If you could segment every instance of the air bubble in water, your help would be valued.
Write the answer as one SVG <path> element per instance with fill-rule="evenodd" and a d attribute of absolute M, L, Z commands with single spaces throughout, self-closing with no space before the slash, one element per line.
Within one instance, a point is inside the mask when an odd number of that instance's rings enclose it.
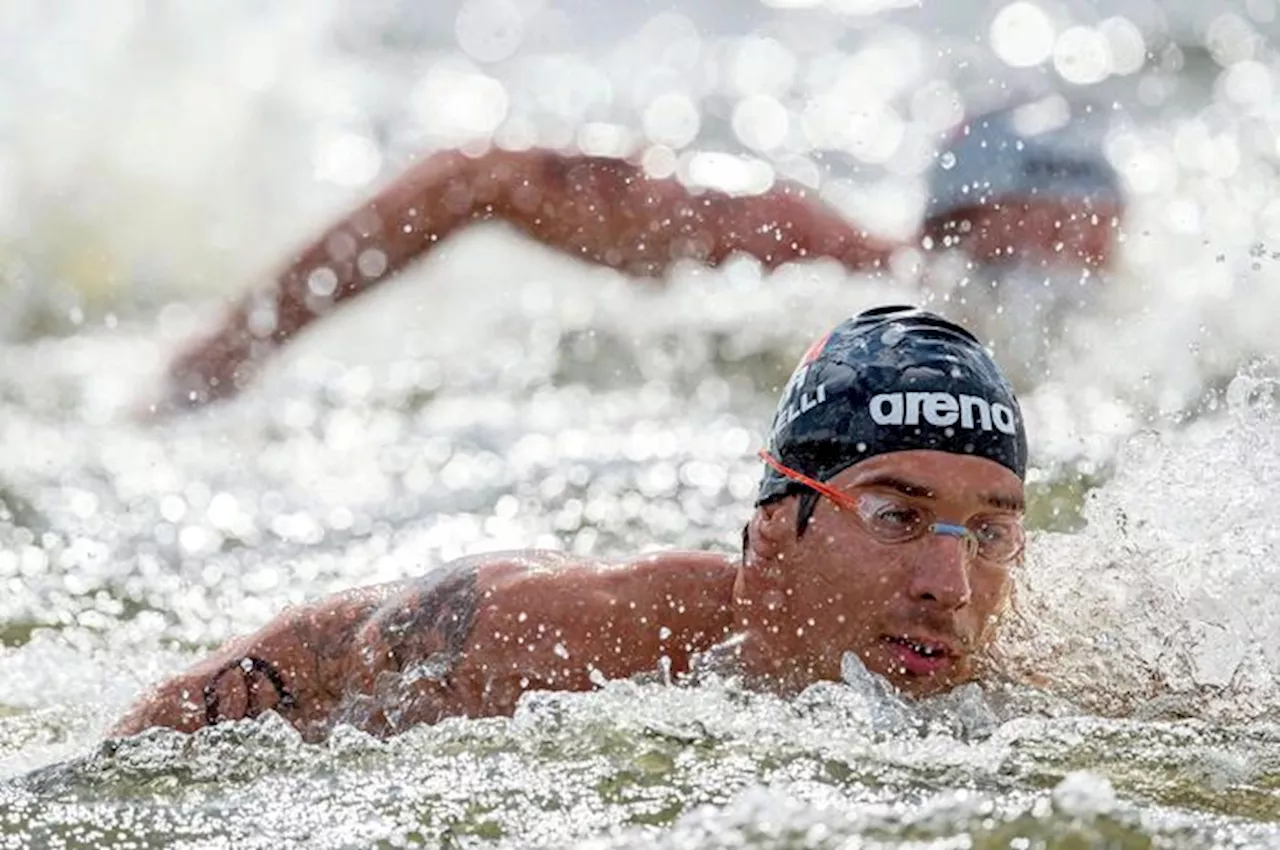
<path fill-rule="evenodd" d="M 1274 407 L 1276 388 L 1274 379 L 1262 378 L 1248 374 L 1239 374 L 1229 384 L 1224 394 L 1228 408 L 1238 413 L 1259 412 L 1266 412 Z"/>

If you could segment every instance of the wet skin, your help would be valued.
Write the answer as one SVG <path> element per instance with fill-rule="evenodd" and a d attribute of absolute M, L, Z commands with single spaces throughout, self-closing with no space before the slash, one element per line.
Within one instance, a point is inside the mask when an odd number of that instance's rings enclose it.
<path fill-rule="evenodd" d="M 1116 202 L 1045 198 L 1038 200 L 997 199 L 984 206 L 962 208 L 926 221 L 922 233 L 937 250 L 960 249 L 979 263 L 998 263 L 1016 260 L 1043 265 L 1095 269 L 1110 265 L 1115 250 L 1122 209 Z"/>
<path fill-rule="evenodd" d="M 751 531 L 758 536 L 756 563 L 742 570 L 740 598 L 765 602 L 770 614 L 753 631 L 764 632 L 763 650 L 752 666 L 770 671 L 793 690 L 819 680 L 839 679 L 843 652 L 854 651 L 868 668 L 911 696 L 933 695 L 974 678 L 977 663 L 994 638 L 998 621 L 1010 598 L 1013 564 L 995 564 L 970 555 L 959 537 L 930 535 L 909 543 L 883 543 L 870 536 L 852 516 L 820 498 L 804 536 L 794 534 L 795 511 L 783 501 L 756 511 Z M 835 476 L 829 483 L 852 494 L 867 489 L 906 495 L 945 522 L 963 524 L 994 514 L 1023 515 L 1023 483 L 1008 469 L 988 460 L 933 451 L 907 451 L 873 457 Z M 742 617 L 739 625 L 746 627 L 751 617 Z"/>
<path fill-rule="evenodd" d="M 313 741 L 342 722 L 384 737 L 449 716 L 509 715 L 527 689 L 588 691 L 604 680 L 655 672 L 676 682 L 686 677 L 699 654 L 730 646 L 730 668 L 752 686 L 789 694 L 819 680 L 839 680 L 842 654 L 855 651 L 867 667 L 911 696 L 930 695 L 971 679 L 1009 597 L 1011 565 L 992 565 L 970 555 L 957 537 L 927 536 L 911 543 L 887 544 L 874 540 L 856 520 L 823 499 L 804 535 L 795 535 L 795 496 L 760 507 L 751 518 L 744 558 L 697 552 L 667 552 L 615 563 L 589 561 L 549 551 L 492 554 L 455 561 L 408 582 L 358 589 L 282 614 L 254 635 L 234 639 L 209 658 L 155 689 L 122 718 L 110 734 L 129 735 L 157 725 L 190 732 L 207 725 L 276 711 Z M 1010 470 L 984 459 L 932 451 L 906 451 L 871 458 L 835 476 L 829 483 L 852 492 L 870 487 L 902 491 L 946 521 L 960 524 L 993 512 L 1021 513 L 1022 484 Z"/>

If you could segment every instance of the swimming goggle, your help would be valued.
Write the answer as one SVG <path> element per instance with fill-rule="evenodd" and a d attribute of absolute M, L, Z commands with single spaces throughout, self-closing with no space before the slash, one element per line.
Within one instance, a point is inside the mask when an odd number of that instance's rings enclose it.
<path fill-rule="evenodd" d="M 917 540 L 929 533 L 959 538 L 963 540 L 968 556 L 1003 565 L 1016 560 L 1022 555 L 1025 543 L 1025 534 L 1019 517 L 997 514 L 976 517 L 963 525 L 939 521 L 929 508 L 903 496 L 879 490 L 866 490 L 857 494 L 839 490 L 782 464 L 762 449 L 759 454 L 766 464 L 787 478 L 805 485 L 825 497 L 843 511 L 850 512 L 873 539 L 889 544 L 906 543 Z"/>

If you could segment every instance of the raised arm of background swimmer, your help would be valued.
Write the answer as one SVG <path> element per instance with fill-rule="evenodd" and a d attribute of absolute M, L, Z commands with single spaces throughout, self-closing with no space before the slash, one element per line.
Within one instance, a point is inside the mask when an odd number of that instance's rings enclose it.
<path fill-rule="evenodd" d="M 189 407 L 234 394 L 250 376 L 253 365 L 340 301 L 372 288 L 474 221 L 504 221 L 546 245 L 583 259 L 641 275 L 659 275 L 678 259 L 690 258 L 714 265 L 736 252 L 752 255 L 771 268 L 804 257 L 831 257 L 857 270 L 885 263 L 892 246 L 856 229 L 803 188 L 780 184 L 764 194 L 744 197 L 689 190 L 676 180 L 649 178 L 640 167 L 621 160 L 537 151 L 510 152 L 496 149 L 475 158 L 451 151 L 432 155 L 322 235 L 289 264 L 266 291 L 250 294 L 235 308 L 218 331 L 177 357 L 170 370 L 169 404 Z"/>

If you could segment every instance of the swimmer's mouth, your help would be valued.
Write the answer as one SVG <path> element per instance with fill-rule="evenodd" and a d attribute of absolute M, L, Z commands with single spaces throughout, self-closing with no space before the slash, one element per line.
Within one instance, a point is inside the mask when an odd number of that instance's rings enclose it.
<path fill-rule="evenodd" d="M 894 654 L 909 672 L 921 674 L 938 672 L 959 658 L 960 654 L 954 645 L 945 641 L 906 635 L 885 635 L 883 640 L 892 647 Z"/>
<path fill-rule="evenodd" d="M 922 640 L 911 638 L 905 635 L 884 635 L 884 639 L 910 650 L 917 655 L 921 655 L 925 658 L 951 658 L 956 654 L 955 650 L 951 649 L 951 645 L 937 640 Z"/>

